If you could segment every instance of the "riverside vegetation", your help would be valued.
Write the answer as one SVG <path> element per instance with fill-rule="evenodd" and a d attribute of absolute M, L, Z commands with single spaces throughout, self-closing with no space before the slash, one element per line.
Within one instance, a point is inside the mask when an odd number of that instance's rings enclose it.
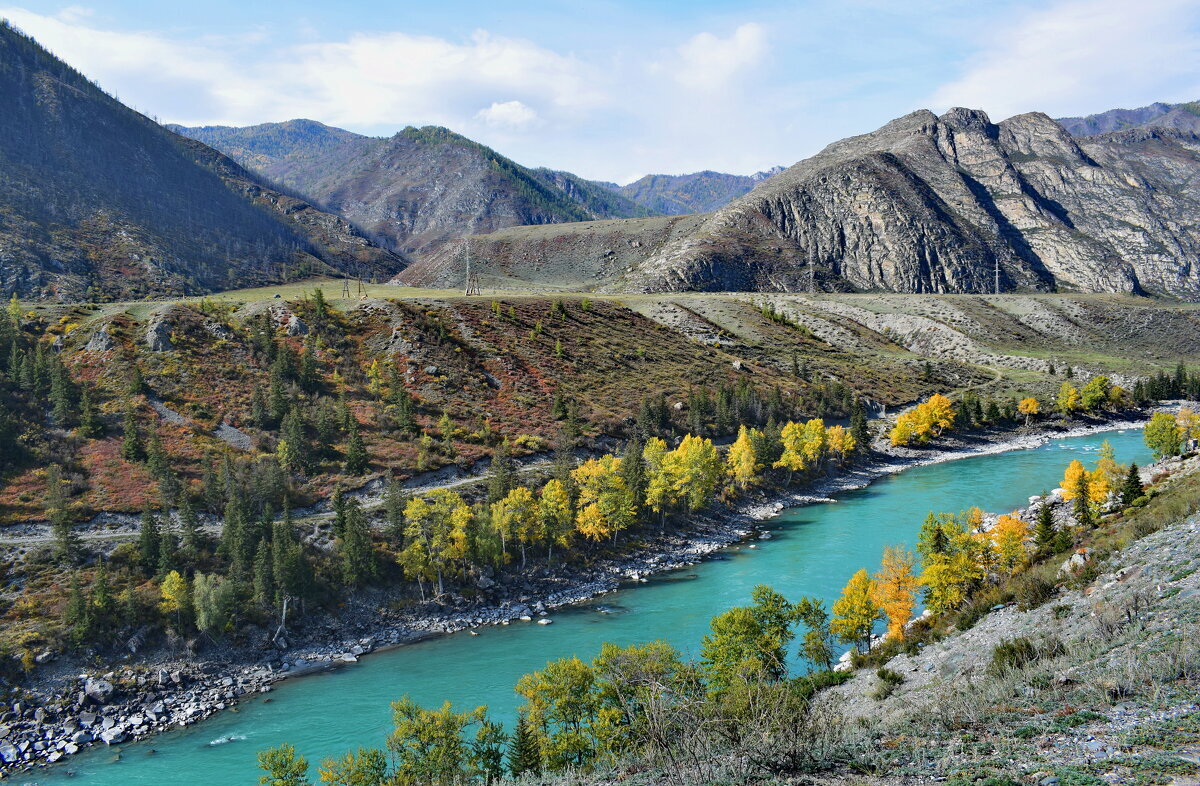
<path fill-rule="evenodd" d="M 437 709 L 422 709 L 406 696 L 393 704 L 395 727 L 384 749 L 362 748 L 319 765 L 319 782 L 338 784 L 512 782 L 745 782 L 816 774 L 872 776 L 871 782 L 908 782 L 915 759 L 930 760 L 918 737 L 898 737 L 882 725 L 852 723 L 854 711 L 837 692 L 857 678 L 856 669 L 876 674 L 870 701 L 884 703 L 907 679 L 889 667 L 899 655 L 915 655 L 976 626 L 989 611 L 1012 606 L 1030 612 L 1102 575 L 1105 562 L 1133 543 L 1196 512 L 1197 461 L 1172 457 L 1148 475 L 1132 464 L 1121 466 L 1106 442 L 1093 469 L 1075 460 L 1065 470 L 1061 488 L 1034 500 L 1026 510 L 993 516 L 974 508 L 958 514 L 931 513 L 921 531 L 916 556 L 901 546 L 885 548 L 879 572 L 858 571 L 829 611 L 814 597 L 790 602 L 766 585 L 755 588 L 749 606 L 733 608 L 713 619 L 694 662 L 663 641 L 629 646 L 605 644 L 591 664 L 574 657 L 548 662 L 544 670 L 524 676 L 514 688 L 525 702 L 510 734 L 488 719 L 486 706 L 458 712 L 448 703 Z M 1021 764 L 988 755 L 992 746 L 970 747 L 973 726 L 949 726 L 968 745 L 942 754 L 937 766 L 956 783 L 1103 783 L 1095 775 L 1108 772 L 1110 782 L 1163 783 L 1150 775 L 1200 773 L 1194 762 L 1155 750 L 1174 746 L 1146 731 L 1133 732 L 1150 753 L 1109 757 L 1086 766 Z M 1008 686 L 1015 677 L 1069 657 L 1062 641 L 1022 636 L 998 641 L 983 672 L 984 684 Z M 1109 704 L 1147 690 L 1166 691 L 1157 702 L 1187 708 L 1197 697 L 1194 680 L 1200 661 L 1193 646 L 1187 663 L 1147 678 L 1135 677 L 1109 697 Z M 308 762 L 287 744 L 260 753 L 263 784 L 307 784 Z M 1023 741 L 1108 718 L 1097 712 L 1069 705 L 1048 730 L 1026 724 L 1015 733 Z M 1043 706 L 1077 679 L 1033 677 Z M 1178 439 L 1195 439 L 1195 416 L 1186 410 L 1171 419 Z M 807 674 L 789 675 L 789 655 L 796 639 Z M 835 641 L 855 647 L 845 665 L 834 669 Z M 1107 622 L 1107 639 L 1115 639 L 1128 620 Z M 1199 741 L 1186 715 L 1181 740 Z M 938 716 L 922 721 L 931 730 L 954 719 Z M 876 640 L 873 631 L 880 620 L 887 622 L 887 635 Z M 927 613 L 913 620 L 919 597 Z M 1060 618 L 1072 607 L 1060 604 L 1052 616 Z M 1127 563 L 1117 577 L 1136 575 Z M 1002 686 L 997 711 L 1005 712 Z M 1134 616 L 1154 617 L 1143 607 Z"/>

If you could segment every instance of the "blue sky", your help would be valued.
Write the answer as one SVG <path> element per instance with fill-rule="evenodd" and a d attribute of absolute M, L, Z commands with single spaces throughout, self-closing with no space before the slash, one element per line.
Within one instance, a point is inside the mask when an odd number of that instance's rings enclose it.
<path fill-rule="evenodd" d="M 98 2 L 80 5 L 0 0 L 0 13 L 127 103 L 167 123 L 243 125 L 306 117 L 362 133 L 387 136 L 407 125 L 440 124 L 486 143 L 524 164 L 566 169 L 591 178 L 625 182 L 647 173 L 681 173 L 704 169 L 748 173 L 801 159 L 838 138 L 867 131 L 919 107 L 941 112 L 957 104 L 985 109 L 996 120 L 1030 110 L 1061 116 L 1200 97 L 1200 4 L 1192 0 L 1051 0 L 1040 2 L 965 2 L 861 0 L 801 2 L 643 2 L 572 0 L 565 2 L 257 2 L 214 0 L 202 3 Z"/>

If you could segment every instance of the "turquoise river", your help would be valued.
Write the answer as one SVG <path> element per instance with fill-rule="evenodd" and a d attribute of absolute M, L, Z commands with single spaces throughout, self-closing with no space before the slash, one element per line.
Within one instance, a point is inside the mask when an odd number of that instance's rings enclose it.
<path fill-rule="evenodd" d="M 510 723 L 518 701 L 511 687 L 522 674 L 543 667 L 547 660 L 574 654 L 589 660 L 604 641 L 625 644 L 662 638 L 694 655 L 711 617 L 732 606 L 746 603 L 753 585 L 766 582 L 791 598 L 812 594 L 832 602 L 852 573 L 861 567 L 876 569 L 884 545 L 913 542 L 922 520 L 930 510 L 957 511 L 973 505 L 998 512 L 1026 504 L 1029 497 L 1056 486 L 1066 464 L 1076 456 L 1093 463 L 1102 440 L 1110 439 L 1120 462 L 1148 460 L 1139 430 L 1130 430 L 1055 440 L 1037 448 L 967 458 L 910 469 L 878 480 L 867 488 L 839 495 L 839 501 L 794 508 L 768 523 L 774 536 L 750 547 L 732 547 L 713 559 L 554 613 L 552 626 L 523 623 L 483 628 L 477 637 L 463 632 L 376 654 L 335 672 L 282 682 L 273 691 L 199 724 L 116 749 L 92 748 L 52 769 L 14 777 L 16 783 L 155 784 L 228 784 L 257 782 L 255 751 L 289 741 L 313 763 L 358 746 L 382 745 L 390 726 L 389 701 L 407 693 L 429 707 L 450 699 L 457 707 L 487 704 L 496 717 Z"/>

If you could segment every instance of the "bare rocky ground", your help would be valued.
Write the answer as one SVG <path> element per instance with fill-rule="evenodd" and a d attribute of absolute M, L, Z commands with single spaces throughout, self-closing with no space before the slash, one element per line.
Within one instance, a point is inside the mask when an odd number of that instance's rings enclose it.
<path fill-rule="evenodd" d="M 888 684 L 872 670 L 865 670 L 824 696 L 851 724 L 865 729 L 886 751 L 888 778 L 836 778 L 837 783 L 919 783 L 949 780 L 956 783 L 1117 784 L 1200 784 L 1200 517 L 1195 485 L 1180 488 L 1182 517 L 1108 555 L 1082 554 L 1060 567 L 1060 574 L 1072 576 L 1065 589 L 1031 609 L 1014 602 L 997 606 L 967 630 L 955 632 L 935 643 L 895 656 L 884 666 L 902 681 Z M 1154 465 L 1155 476 L 1166 477 L 1160 495 L 1200 473 L 1200 456 Z M 1037 654 L 1026 664 L 999 668 L 996 647 L 1022 639 L 1032 644 Z"/>
<path fill-rule="evenodd" d="M 147 648 L 137 636 L 127 644 L 127 652 L 101 666 L 47 652 L 26 697 L 0 713 L 0 772 L 41 766 L 58 761 L 90 744 L 115 744 L 198 722 L 250 695 L 270 691 L 274 682 L 350 665 L 368 653 L 471 627 L 550 620 L 554 608 L 578 603 L 655 574 L 688 566 L 734 543 L 759 536 L 771 518 L 787 507 L 820 501 L 842 491 L 863 487 L 880 477 L 918 465 L 1035 446 L 1051 438 L 1137 425 L 1123 421 L 1089 423 L 960 437 L 947 435 L 935 448 L 895 449 L 878 444 L 877 460 L 788 493 L 766 492 L 691 517 L 684 527 L 646 536 L 627 553 L 568 570 L 537 567 L 520 576 L 484 574 L 475 578 L 482 597 L 471 601 L 450 591 L 436 602 L 413 604 L 397 590 L 368 590 L 350 599 L 335 616 L 318 612 L 272 643 L 273 630 L 253 629 L 241 632 L 235 640 L 211 643 L 195 652 L 178 639 L 158 648 Z M 461 483 L 464 478 L 446 478 L 422 488 Z M 372 489 L 363 489 L 364 499 L 372 501 Z"/>

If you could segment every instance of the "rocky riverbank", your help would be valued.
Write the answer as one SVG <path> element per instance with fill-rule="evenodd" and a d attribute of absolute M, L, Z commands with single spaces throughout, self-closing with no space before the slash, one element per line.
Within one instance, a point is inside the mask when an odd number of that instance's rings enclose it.
<path fill-rule="evenodd" d="M 627 582 L 644 582 L 652 575 L 692 565 L 735 543 L 765 536 L 769 520 L 786 508 L 823 501 L 903 469 L 966 457 L 1034 447 L 1051 439 L 1141 426 L 1133 417 L 1117 421 L 1096 421 L 1070 428 L 1047 426 L 1022 431 L 947 437 L 927 449 L 896 449 L 879 444 L 877 461 L 809 484 L 801 491 L 781 493 L 762 490 L 733 504 L 718 505 L 688 519 L 686 528 L 649 534 L 628 553 L 567 570 L 539 567 L 519 576 L 480 575 L 476 579 L 476 599 L 450 594 L 433 603 L 396 608 L 397 594 L 382 590 L 364 593 L 350 600 L 335 618 L 326 615 L 306 621 L 305 629 L 292 632 L 283 649 L 269 645 L 265 630 L 247 635 L 237 644 L 215 646 L 196 655 L 162 652 L 143 656 L 139 665 L 95 672 L 68 671 L 70 663 L 50 664 L 36 685 L 0 715 L 0 773 L 53 764 L 89 745 L 116 745 L 203 720 L 248 696 L 268 692 L 276 681 L 349 665 L 370 652 L 391 648 L 432 636 L 481 626 L 532 623 L 551 624 L 553 610 L 610 592 Z"/>

